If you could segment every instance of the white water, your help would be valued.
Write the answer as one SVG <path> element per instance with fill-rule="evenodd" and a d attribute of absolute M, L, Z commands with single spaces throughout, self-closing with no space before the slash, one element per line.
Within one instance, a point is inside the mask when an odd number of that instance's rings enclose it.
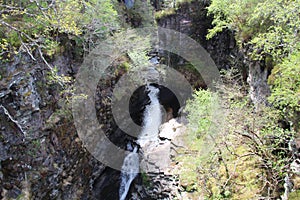
<path fill-rule="evenodd" d="M 161 125 L 162 117 L 161 109 L 160 104 L 158 98 L 159 89 L 155 87 L 151 86 L 147 86 L 149 93 L 148 95 L 150 99 L 150 104 L 146 106 L 146 108 L 144 112 L 143 125 L 141 133 L 139 136 L 138 141 L 137 141 L 140 146 L 144 146 L 148 141 L 152 141 L 158 139 L 159 126 Z"/>
<path fill-rule="evenodd" d="M 161 124 L 162 117 L 160 105 L 158 98 L 159 89 L 155 87 L 148 85 L 146 89 L 149 91 L 150 104 L 146 106 L 144 113 L 142 130 L 137 141 L 137 143 L 141 146 L 145 145 L 149 140 L 151 141 L 157 139 L 159 128 Z M 133 152 L 127 155 L 124 160 L 121 173 L 121 183 L 119 193 L 120 200 L 124 200 L 126 197 L 131 184 L 131 183 L 137 175 L 139 171 L 139 158 L 137 152 L 137 147 L 134 147 Z"/>
<path fill-rule="evenodd" d="M 125 199 L 132 181 L 137 175 L 139 171 L 139 158 L 137 152 L 137 147 L 135 147 L 133 151 L 125 157 L 122 168 L 121 175 L 121 183 L 119 191 L 119 194 L 120 200 L 124 200 Z"/>

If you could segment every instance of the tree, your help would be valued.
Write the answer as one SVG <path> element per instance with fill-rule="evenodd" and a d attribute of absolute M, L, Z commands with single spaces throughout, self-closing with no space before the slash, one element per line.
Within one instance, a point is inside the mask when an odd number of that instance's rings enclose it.
<path fill-rule="evenodd" d="M 192 100 L 188 102 L 185 110 L 188 114 L 187 117 L 189 121 L 187 135 L 185 142 L 187 148 L 178 155 L 177 159 L 180 163 L 179 178 L 182 185 L 186 186 L 186 191 L 190 192 L 195 191 L 202 195 L 206 196 L 210 199 L 251 199 L 276 198 L 280 196 L 285 182 L 285 178 L 289 172 L 288 166 L 294 154 L 289 149 L 287 143 L 294 138 L 295 132 L 278 127 L 278 121 L 280 118 L 280 112 L 274 108 L 264 107 L 257 111 L 249 101 L 245 93 L 245 86 L 241 85 L 241 76 L 233 71 L 228 71 L 222 77 L 224 84 L 216 86 L 219 88 L 218 92 L 214 92 L 202 90 L 195 92 Z"/>
<path fill-rule="evenodd" d="M 272 93 L 269 99 L 273 105 L 282 110 L 285 114 L 289 113 L 288 121 L 295 125 L 295 119 L 299 119 L 299 89 L 299 76 L 300 28 L 300 0 L 247 0 L 243 1 L 231 0 L 212 0 L 211 4 L 208 8 L 208 13 L 213 15 L 214 19 L 213 21 L 214 27 L 209 31 L 208 38 L 212 37 L 219 32 L 226 28 L 234 31 L 240 47 L 246 49 L 249 57 L 253 61 L 261 61 L 262 64 L 249 66 L 249 74 L 251 71 L 270 71 L 275 66 L 268 81 L 272 86 Z M 252 76 L 250 78 L 254 79 Z"/>
<path fill-rule="evenodd" d="M 283 58 L 299 49 L 300 13 L 300 4 L 299 0 L 278 0 L 274 1 L 270 0 L 247 0 L 243 1 L 231 0 L 212 0 L 211 4 L 208 8 L 208 13 L 213 15 L 214 18 L 213 23 L 214 27 L 209 31 L 208 38 L 212 37 L 219 32 L 226 28 L 235 31 L 237 40 L 241 46 L 251 46 L 252 50 L 250 54 L 251 58 L 257 60 L 262 60 L 268 57 L 279 63 Z"/>
<path fill-rule="evenodd" d="M 24 0 L 18 1 L 13 0 L 0 3 L 1 20 L 0 18 L 0 31 L 1 39 L 0 43 L 2 50 L 0 53 L 2 59 L 10 60 L 11 56 L 23 52 L 28 53 L 33 60 L 37 60 L 34 54 L 36 50 L 44 62 L 51 68 L 44 56 L 50 57 L 61 50 L 59 37 L 65 36 L 70 39 L 88 43 L 87 47 L 97 38 L 105 37 L 108 33 L 118 28 L 118 22 L 117 13 L 109 0 L 99 0 L 101 1 L 91 0 L 87 1 L 81 0 L 52 1 L 40 0 L 26 1 Z"/>
<path fill-rule="evenodd" d="M 269 96 L 269 101 L 277 108 L 281 110 L 284 118 L 298 131 L 300 127 L 300 52 L 296 52 L 290 56 L 285 58 L 283 62 L 274 67 L 272 74 L 269 78 L 269 84 L 271 85 L 272 93 L 270 97 Z"/>

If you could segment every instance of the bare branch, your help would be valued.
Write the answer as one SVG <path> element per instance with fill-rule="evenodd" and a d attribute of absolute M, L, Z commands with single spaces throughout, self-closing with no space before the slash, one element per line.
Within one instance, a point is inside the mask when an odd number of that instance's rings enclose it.
<path fill-rule="evenodd" d="M 32 60 L 36 61 L 36 60 L 32 54 L 31 53 L 29 49 L 26 44 L 25 44 L 19 34 L 19 39 L 22 45 L 22 46 L 19 48 L 24 47 L 27 53 L 28 53 Z"/>
<path fill-rule="evenodd" d="M 25 37 L 36 45 L 38 45 L 36 41 L 33 39 L 27 34 L 15 27 L 2 20 L 0 20 L 0 24 L 1 24 L 17 32 L 23 36 L 25 36 Z"/>
<path fill-rule="evenodd" d="M 44 57 L 42 52 L 41 49 L 41 45 L 36 42 L 37 41 L 32 38 L 27 34 L 13 26 L 2 20 L 0 20 L 0 24 L 1 24 L 17 32 L 22 36 L 24 36 L 36 46 L 40 55 L 40 57 L 41 57 L 43 61 L 50 70 L 53 70 L 53 67 L 48 63 Z M 32 60 L 36 60 L 32 55 L 31 53 L 28 54 L 34 59 Z M 27 47 L 27 53 L 30 52 L 29 49 Z M 26 48 L 25 46 L 27 45 L 23 46 Z M 21 41 L 22 43 L 22 40 Z"/>
<path fill-rule="evenodd" d="M 16 124 L 19 129 L 23 134 L 26 138 L 26 133 L 23 129 L 22 127 L 17 120 L 16 121 L 13 117 L 5 107 L 1 104 L 0 107 L 1 108 L 3 109 L 6 116 L 8 116 L 9 119 L 15 124 Z"/>
<path fill-rule="evenodd" d="M 10 6 L 8 5 L 0 4 L 0 7 L 5 8 L 9 10 L 23 10 L 23 8 L 21 7 Z"/>
<path fill-rule="evenodd" d="M 53 70 L 53 67 L 48 63 L 44 57 L 40 47 L 38 47 L 38 51 L 40 55 L 40 57 L 41 57 L 43 61 L 47 66 L 50 70 Z"/>

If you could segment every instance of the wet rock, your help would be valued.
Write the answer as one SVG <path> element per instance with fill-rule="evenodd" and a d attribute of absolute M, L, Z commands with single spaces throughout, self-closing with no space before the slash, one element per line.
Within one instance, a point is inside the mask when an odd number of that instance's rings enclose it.
<path fill-rule="evenodd" d="M 245 72 L 244 62 L 243 64 L 244 56 L 240 51 L 235 41 L 234 34 L 227 30 L 217 34 L 216 36 L 209 40 L 205 39 L 208 31 L 212 26 L 212 17 L 208 16 L 206 7 L 209 5 L 209 1 L 193 1 L 189 3 L 182 3 L 179 8 L 175 12 L 175 14 L 168 15 L 161 18 L 157 20 L 158 25 L 164 28 L 172 29 L 180 32 L 189 36 L 198 42 L 210 55 L 220 70 L 221 69 L 227 69 L 234 64 L 236 68 L 238 68 Z M 162 57 L 170 56 L 169 60 L 167 64 L 172 66 L 181 65 L 186 61 L 182 58 L 165 52 Z M 182 45 L 184 45 L 184 41 L 182 41 Z"/>
<path fill-rule="evenodd" d="M 110 168 L 106 168 L 100 176 L 94 181 L 93 190 L 93 196 L 98 199 L 101 199 L 114 200 L 119 198 L 119 194 L 118 190 L 120 183 L 120 171 L 114 170 Z"/>
<path fill-rule="evenodd" d="M 183 148 L 184 144 L 183 136 L 186 130 L 184 123 L 179 123 L 179 119 L 172 119 L 162 125 L 161 125 L 159 134 L 157 139 L 155 140 L 148 141 L 145 145 L 141 146 L 141 148 L 143 159 L 141 163 L 141 167 L 145 172 L 149 172 L 162 173 L 169 175 L 172 173 L 171 167 L 172 159 L 176 154 L 176 149 Z"/>
<path fill-rule="evenodd" d="M 5 160 L 8 159 L 7 149 L 6 148 L 3 144 L 4 143 L 0 142 L 0 162 Z"/>
<path fill-rule="evenodd" d="M 186 124 L 186 119 L 182 119 L 185 117 L 181 117 L 179 118 L 173 119 L 161 125 L 159 134 L 157 140 L 152 140 L 147 143 L 141 147 L 141 151 L 143 160 L 141 162 L 141 168 L 142 170 L 148 178 L 149 182 L 148 186 L 143 188 L 144 192 L 149 198 L 158 199 L 172 199 L 180 197 L 180 189 L 178 180 L 176 178 L 175 167 L 177 163 L 173 159 L 179 149 L 184 148 L 184 141 L 182 137 L 184 136 L 186 129 L 185 122 Z M 137 199 L 142 199 L 141 197 Z"/>
<path fill-rule="evenodd" d="M 253 103 L 258 106 L 259 104 L 267 105 L 267 98 L 270 94 L 270 89 L 268 84 L 267 83 L 268 76 L 269 74 L 268 69 L 264 66 L 262 62 L 255 61 L 257 62 L 250 62 L 249 66 L 249 70 L 247 82 L 249 83 L 250 89 L 249 94 L 250 92 L 250 97 Z"/>
<path fill-rule="evenodd" d="M 293 173 L 298 174 L 296 175 L 300 175 L 300 159 L 296 159 L 291 163 L 290 167 Z"/>
<path fill-rule="evenodd" d="M 90 193 L 89 182 L 94 166 L 102 165 L 96 161 L 93 167 L 88 163 L 93 159 L 83 148 L 81 142 L 78 142 L 75 128 L 70 118 L 65 115 L 58 115 L 59 119 L 52 117 L 47 124 L 53 124 L 46 129 L 45 126 L 46 122 L 53 113 L 57 111 L 60 88 L 47 83 L 47 76 L 49 69 L 41 63 L 32 62 L 26 54 L 15 58 L 13 62 L 5 64 L 1 71 L 2 78 L 0 81 L 0 148 L 0 197 L 5 199 L 22 197 L 30 193 L 31 199 L 85 199 L 81 196 L 89 197 Z M 63 60 L 59 63 L 65 66 L 71 66 Z"/>
<path fill-rule="evenodd" d="M 163 140 L 164 139 L 170 140 L 174 140 L 174 139 L 185 131 L 186 130 L 182 130 L 185 129 L 184 124 L 179 123 L 176 119 L 172 118 L 174 119 L 172 119 L 166 123 L 165 123 L 160 127 L 159 138 Z"/>

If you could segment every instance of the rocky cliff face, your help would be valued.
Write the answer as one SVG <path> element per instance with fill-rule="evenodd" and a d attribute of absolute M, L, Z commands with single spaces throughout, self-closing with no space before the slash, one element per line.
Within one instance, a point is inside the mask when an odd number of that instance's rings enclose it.
<path fill-rule="evenodd" d="M 91 156 L 84 148 L 77 134 L 69 108 L 62 95 L 69 95 L 60 93 L 63 89 L 58 83 L 49 83 L 48 68 L 41 62 L 31 62 L 28 56 L 23 55 L 15 58 L 13 62 L 7 63 L 1 68 L 0 93 L 0 197 L 8 199 L 21 197 L 33 199 L 99 199 L 114 200 L 118 198 L 118 192 L 120 172 L 106 167 Z M 205 38 L 207 31 L 211 26 L 211 18 L 207 17 L 205 7 L 207 3 L 192 2 L 183 4 L 174 14 L 158 19 L 158 25 L 185 33 L 197 41 L 208 51 L 215 62 L 220 69 L 226 69 L 232 66 L 240 69 L 244 76 L 244 80 L 248 76 L 252 99 L 259 97 L 268 93 L 266 81 L 267 71 L 258 63 L 249 66 L 250 70 L 248 75 L 248 65 L 249 61 L 245 61 L 243 53 L 238 50 L 232 33 L 228 31 L 219 34 L 209 42 Z M 146 158 L 143 163 L 145 168 L 155 172 L 140 174 L 132 186 L 128 199 L 172 199 L 176 198 L 183 199 L 185 194 L 173 170 L 176 165 L 173 159 L 177 149 L 184 145 L 180 139 L 185 127 L 183 119 L 173 119 L 162 126 L 158 140 L 142 149 L 141 153 Z M 120 71 L 108 79 L 100 81 L 95 104 L 99 121 L 105 121 L 104 127 L 111 141 L 124 149 L 128 141 L 133 141 L 133 138 L 125 134 L 118 128 L 113 120 L 108 99 L 112 96 L 113 88 L 116 82 L 125 71 Z M 69 55 L 63 55 L 54 59 L 51 64 L 56 65 L 60 71 L 57 73 L 72 76 L 76 73 L 80 62 Z M 149 99 L 139 99 L 145 94 L 137 94 L 138 103 L 137 110 L 133 111 L 138 124 L 144 106 Z M 180 65 L 182 59 L 172 55 L 169 60 L 172 66 Z M 185 72 L 191 81 L 195 81 L 195 77 L 189 72 Z M 156 154 L 163 151 L 163 160 L 160 153 Z"/>
<path fill-rule="evenodd" d="M 65 97 L 69 95 L 67 87 L 73 84 L 62 86 L 56 82 L 48 69 L 42 62 L 31 62 L 26 54 L 1 68 L 0 113 L 1 123 L 0 148 L 0 197 L 7 199 L 25 198 L 34 199 L 99 199 L 114 200 L 119 198 L 118 191 L 120 183 L 120 172 L 105 166 L 94 158 L 84 148 L 75 128 L 72 117 L 71 108 Z M 125 73 L 124 68 L 119 68 L 117 63 L 112 69 L 111 75 L 99 80 L 95 101 L 95 107 L 97 111 L 97 117 L 107 135 L 112 142 L 121 148 L 125 149 L 128 142 L 135 139 L 118 128 L 112 117 L 111 104 L 111 99 L 113 92 L 113 88 L 120 77 Z M 58 74 L 73 77 L 81 63 L 75 63 L 70 57 L 62 55 L 54 59 L 51 63 L 59 68 Z M 149 100 L 143 89 L 133 95 L 131 109 L 132 117 L 140 122 L 141 114 Z"/>
<path fill-rule="evenodd" d="M 15 58 L 14 62 L 8 63 L 2 68 L 1 91 L 1 105 L 0 112 L 1 122 L 0 153 L 0 161 L 1 197 L 7 199 L 24 197 L 35 199 L 45 199 L 62 198 L 67 199 L 78 198 L 88 192 L 89 179 L 85 177 L 91 176 L 93 170 L 91 157 L 82 148 L 71 120 L 64 117 L 58 113 L 64 111 L 63 106 L 58 104 L 60 97 L 58 85 L 54 85 L 48 84 L 46 67 L 40 63 L 32 63 L 26 54 Z M 68 62 L 64 62 L 62 66 L 70 66 Z M 68 67 L 63 67 L 60 69 L 65 69 Z"/>
<path fill-rule="evenodd" d="M 243 80 L 249 84 L 250 88 L 250 97 L 253 103 L 257 105 L 262 103 L 263 104 L 267 104 L 267 96 L 269 95 L 270 91 L 269 87 L 267 83 L 267 78 L 270 72 L 263 62 L 253 61 L 247 58 L 247 49 L 240 50 L 236 43 L 233 32 L 226 30 L 218 34 L 210 40 L 206 40 L 207 31 L 212 27 L 212 17 L 207 15 L 206 7 L 209 5 L 209 2 L 203 1 L 191 1 L 193 2 L 180 4 L 179 9 L 176 10 L 174 14 L 163 16 L 157 20 L 159 26 L 166 28 L 173 29 L 185 34 L 186 34 L 201 44 L 202 46 L 210 55 L 219 69 L 237 68 L 242 74 Z M 170 64 L 174 67 L 179 66 L 184 62 L 184 60 L 175 55 L 164 52 L 165 57 L 170 57 L 171 62 L 166 62 L 166 64 Z"/>
<path fill-rule="evenodd" d="M 227 69 L 234 65 L 240 69 L 245 70 L 243 63 L 243 54 L 239 51 L 235 41 L 233 33 L 229 31 L 225 31 L 219 34 L 212 39 L 207 41 L 206 37 L 208 30 L 213 26 L 211 25 L 212 19 L 209 15 L 208 17 L 206 7 L 210 4 L 205 1 L 193 1 L 190 3 L 183 3 L 179 5 L 179 9 L 176 10 L 174 14 L 163 16 L 157 20 L 159 26 L 170 29 L 173 29 L 189 36 L 201 44 L 204 49 L 206 49 L 216 64 L 220 69 Z M 172 59 L 176 61 L 176 57 Z M 179 63 L 173 63 L 175 65 Z"/>
<path fill-rule="evenodd" d="M 119 172 L 108 169 L 89 154 L 83 146 L 77 134 L 72 118 L 71 108 L 65 97 L 70 95 L 66 89 L 68 85 L 63 87 L 56 82 L 52 82 L 53 78 L 49 73 L 49 69 L 41 62 L 32 62 L 26 54 L 21 57 L 16 57 L 14 62 L 7 63 L 1 68 L 0 93 L 0 122 L 1 126 L 0 133 L 0 197 L 6 199 L 26 198 L 30 199 L 98 199 L 110 193 L 112 187 L 118 187 Z M 111 82 L 115 80 L 111 80 L 103 85 L 102 92 L 97 95 L 96 106 L 100 119 L 108 118 L 110 114 L 109 106 L 102 97 L 110 97 L 112 90 Z M 72 77 L 80 64 L 75 62 L 70 57 L 62 55 L 54 59 L 51 64 L 56 65 L 59 69 L 58 74 Z M 112 120 L 106 120 L 105 128 L 112 133 L 110 136 L 112 141 L 119 141 L 120 146 L 126 141 L 122 140 L 122 132 L 113 126 Z M 117 199 L 116 195 L 110 199 Z"/>
<path fill-rule="evenodd" d="M 267 83 L 269 72 L 262 62 L 261 62 L 255 61 L 257 62 L 250 62 L 249 67 L 249 69 L 247 81 L 250 87 L 250 92 L 249 90 L 251 101 L 257 106 L 255 107 L 259 107 L 260 104 L 267 105 L 267 98 L 270 94 L 270 89 L 268 84 Z"/>

